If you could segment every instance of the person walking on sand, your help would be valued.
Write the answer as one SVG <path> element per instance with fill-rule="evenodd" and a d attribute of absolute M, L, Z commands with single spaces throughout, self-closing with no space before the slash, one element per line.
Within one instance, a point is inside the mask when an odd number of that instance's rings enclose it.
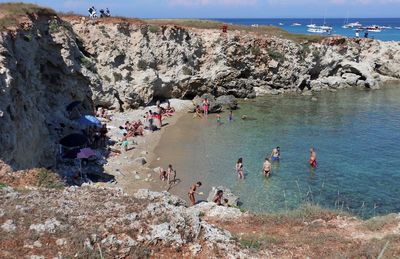
<path fill-rule="evenodd" d="M 201 182 L 197 182 L 197 183 L 192 185 L 188 193 L 189 199 L 193 206 L 194 205 L 196 204 L 195 194 L 197 190 L 202 184 Z"/>
<path fill-rule="evenodd" d="M 271 171 L 271 163 L 270 163 L 268 158 L 269 157 L 265 158 L 265 161 L 263 165 L 263 174 L 267 179 L 270 175 Z"/>
<path fill-rule="evenodd" d="M 239 158 L 236 164 L 236 170 L 238 177 L 238 179 L 242 179 L 246 178 L 244 176 L 244 172 L 243 159 L 241 158 Z"/>
<path fill-rule="evenodd" d="M 209 103 L 208 98 L 205 98 L 203 101 L 202 105 L 203 105 L 204 116 L 206 117 L 208 116 L 209 108 Z"/>
<path fill-rule="evenodd" d="M 272 162 L 276 161 L 276 162 L 280 161 L 280 147 L 277 147 L 273 149 L 271 153 L 271 160 Z"/>
<path fill-rule="evenodd" d="M 317 166 L 316 156 L 316 152 L 314 148 L 311 148 L 310 151 L 310 158 L 308 162 L 309 162 L 312 168 L 316 168 Z"/>
<path fill-rule="evenodd" d="M 167 179 L 169 184 L 172 184 L 170 183 L 175 182 L 176 176 L 176 172 L 173 168 L 171 164 L 169 164 L 167 171 Z"/>

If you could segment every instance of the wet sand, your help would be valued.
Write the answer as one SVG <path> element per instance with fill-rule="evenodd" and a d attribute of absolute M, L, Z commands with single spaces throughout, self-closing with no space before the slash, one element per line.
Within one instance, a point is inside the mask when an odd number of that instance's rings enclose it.
<path fill-rule="evenodd" d="M 134 193 L 139 189 L 150 189 L 156 191 L 166 190 L 164 185 L 159 179 L 159 175 L 153 171 L 152 164 L 159 159 L 154 152 L 160 140 L 178 120 L 182 116 L 184 116 L 192 105 L 190 101 L 174 100 L 170 100 L 171 104 L 176 110 L 173 116 L 163 119 L 163 126 L 161 130 L 153 132 L 145 130 L 145 137 L 136 137 L 129 139 L 129 150 L 117 156 L 110 157 L 107 164 L 104 167 L 106 173 L 114 176 L 117 182 L 117 186 L 121 187 L 126 192 L 130 194 Z M 135 120 L 142 119 L 146 111 L 150 110 L 155 111 L 155 105 L 141 110 L 136 110 L 120 114 L 115 114 L 111 122 L 107 123 L 109 131 L 108 135 L 112 140 L 116 141 L 121 138 L 118 127 L 123 125 L 127 120 L 131 121 Z M 147 163 L 142 165 L 134 160 L 141 157 L 145 158 Z M 117 145 L 112 148 L 122 149 Z M 134 145 L 131 144 L 134 140 Z"/>

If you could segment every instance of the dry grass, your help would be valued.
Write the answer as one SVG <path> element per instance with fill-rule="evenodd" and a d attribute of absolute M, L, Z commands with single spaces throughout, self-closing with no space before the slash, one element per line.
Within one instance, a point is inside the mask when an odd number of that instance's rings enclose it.
<path fill-rule="evenodd" d="M 363 223 L 363 227 L 371 231 L 379 231 L 383 229 L 388 226 L 391 226 L 398 223 L 399 220 L 396 218 L 399 217 L 395 214 L 391 214 L 383 216 L 373 218 L 368 220 Z"/>
<path fill-rule="evenodd" d="M 317 42 L 323 39 L 324 37 L 317 35 L 295 34 L 290 33 L 287 31 L 277 27 L 271 26 L 265 26 L 253 27 L 241 25 L 228 25 L 228 30 L 234 30 L 246 32 L 251 32 L 268 36 L 273 36 L 286 39 L 292 40 L 298 42 Z M 163 25 L 174 25 L 178 26 L 194 28 L 203 29 L 221 29 L 224 24 L 223 22 L 204 20 L 175 19 L 155 19 L 151 20 L 146 20 L 146 22 L 150 24 Z"/>
<path fill-rule="evenodd" d="M 56 13 L 55 11 L 49 8 L 41 7 L 37 5 L 33 4 L 28 4 L 20 2 L 14 3 L 0 3 L 0 29 L 3 29 L 17 26 L 19 23 L 19 21 L 22 17 L 34 15 L 34 14 L 39 15 L 55 15 Z"/>

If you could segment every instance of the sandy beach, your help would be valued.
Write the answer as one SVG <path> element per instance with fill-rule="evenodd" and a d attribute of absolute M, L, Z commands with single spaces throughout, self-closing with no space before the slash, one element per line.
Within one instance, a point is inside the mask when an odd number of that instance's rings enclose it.
<path fill-rule="evenodd" d="M 166 190 L 165 184 L 161 183 L 158 172 L 157 173 L 150 167 L 153 161 L 160 160 L 156 155 L 155 150 L 161 138 L 177 121 L 181 116 L 185 114 L 192 105 L 191 101 L 187 101 L 172 99 L 170 105 L 177 110 L 172 117 L 167 117 L 163 119 L 163 125 L 162 129 L 154 132 L 146 131 L 143 137 L 140 136 L 129 139 L 129 150 L 117 156 L 110 157 L 104 168 L 106 173 L 114 176 L 118 186 L 131 195 L 139 189 L 150 189 L 156 191 Z M 123 113 L 116 113 L 108 124 L 109 133 L 108 134 L 111 140 L 117 141 L 121 138 L 118 127 L 122 125 L 127 121 L 135 121 L 143 118 L 146 111 L 155 110 L 156 106 L 150 106 L 144 108 Z M 143 157 L 147 163 L 136 162 L 142 160 Z M 115 147 L 119 147 L 117 144 Z"/>

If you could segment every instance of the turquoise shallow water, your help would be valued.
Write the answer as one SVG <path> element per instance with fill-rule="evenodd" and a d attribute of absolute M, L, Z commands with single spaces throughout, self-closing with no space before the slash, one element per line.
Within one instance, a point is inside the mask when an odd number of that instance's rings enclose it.
<path fill-rule="evenodd" d="M 208 121 L 192 119 L 189 115 L 180 120 L 175 127 L 170 128 L 160 144 L 159 154 L 162 159 L 159 163 L 173 163 L 182 182 L 175 187 L 172 192 L 186 196 L 187 190 L 192 182 L 199 180 L 203 182 L 203 191 L 207 193 L 211 186 L 225 185 L 240 196 L 244 208 L 257 212 L 283 211 L 292 209 L 307 201 L 313 202 L 324 207 L 347 210 L 364 217 L 400 211 L 400 88 L 392 87 L 374 91 L 352 89 L 316 94 L 318 101 L 311 101 L 311 96 L 277 96 L 260 98 L 242 103 L 240 110 L 234 112 L 235 120 L 232 124 L 227 121 L 227 114 L 222 114 L 224 121 L 223 126 L 217 126 L 215 115 L 210 115 Z M 282 161 L 273 165 L 273 173 L 271 179 L 264 179 L 261 174 L 263 160 L 273 147 L 280 145 Z M 235 162 L 239 157 L 243 157 L 247 178 L 243 181 L 237 180 L 234 168 Z M 314 171 L 307 164 L 310 146 L 316 147 L 318 166 Z M 239 119 L 243 113 L 257 119 L 245 121 Z"/>

